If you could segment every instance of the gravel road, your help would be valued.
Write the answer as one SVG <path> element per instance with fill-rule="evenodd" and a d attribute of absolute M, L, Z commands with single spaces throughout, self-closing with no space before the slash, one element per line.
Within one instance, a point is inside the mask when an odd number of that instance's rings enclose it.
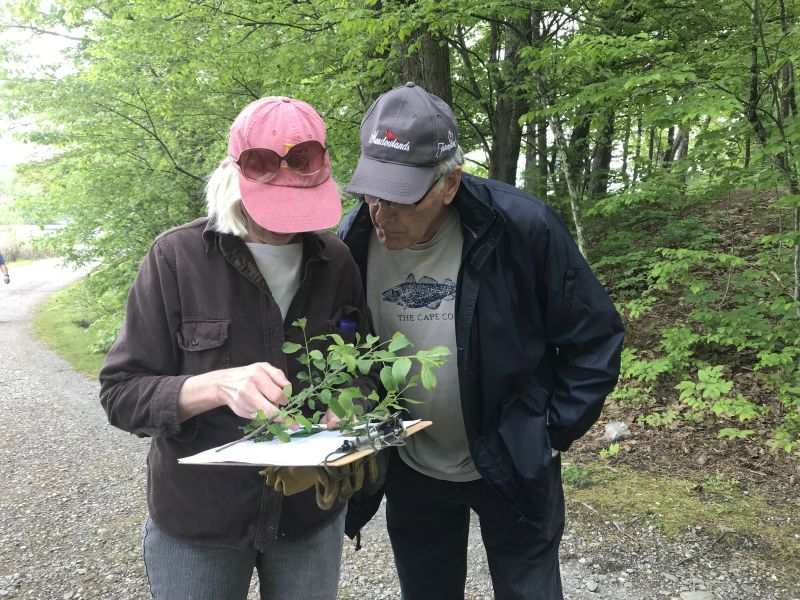
<path fill-rule="evenodd" d="M 134 600 L 150 598 L 140 555 L 141 530 L 146 511 L 144 500 L 146 441 L 109 427 L 97 399 L 98 383 L 71 370 L 63 360 L 34 340 L 30 323 L 36 304 L 53 291 L 75 280 L 80 275 L 60 267 L 54 259 L 12 269 L 12 284 L 0 286 L 0 354 L 4 358 L 0 378 L 0 411 L 3 429 L 0 446 L 0 597 L 51 600 L 103 599 Z M 781 587 L 766 574 L 756 575 L 744 566 L 728 562 L 714 554 L 714 536 L 697 535 L 694 542 L 665 543 L 650 530 L 619 532 L 619 526 L 596 515 L 590 540 L 569 526 L 562 547 L 562 571 L 566 598 L 573 600 L 642 600 L 646 599 L 717 600 L 757 599 L 800 600 L 800 590 Z M 339 598 L 366 600 L 400 597 L 381 512 L 364 530 L 363 550 L 355 553 L 352 541 L 346 540 Z M 470 564 L 466 597 L 472 600 L 491 598 L 491 586 L 476 523 L 468 552 Z M 249 598 L 258 598 L 254 588 Z"/>

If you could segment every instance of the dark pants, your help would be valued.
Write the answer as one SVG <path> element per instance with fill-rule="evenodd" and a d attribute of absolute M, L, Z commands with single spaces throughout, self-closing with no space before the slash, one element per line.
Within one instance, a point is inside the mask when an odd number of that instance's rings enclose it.
<path fill-rule="evenodd" d="M 467 548 L 471 508 L 478 515 L 496 600 L 562 600 L 558 552 L 564 525 L 564 504 L 560 478 L 560 459 L 554 458 L 551 477 L 557 478 L 556 504 L 551 512 L 551 517 L 537 527 L 525 521 L 483 480 L 461 483 L 438 480 L 426 476 L 407 466 L 395 452 L 392 457 L 386 484 L 386 519 L 399 577 L 403 600 L 463 600 L 467 567 Z"/>

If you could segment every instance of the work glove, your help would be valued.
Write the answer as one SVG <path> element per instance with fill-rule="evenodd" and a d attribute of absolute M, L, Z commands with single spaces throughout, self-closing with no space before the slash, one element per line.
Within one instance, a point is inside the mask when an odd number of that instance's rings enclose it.
<path fill-rule="evenodd" d="M 328 510 L 333 507 L 336 502 L 345 503 L 352 495 L 361 490 L 367 477 L 369 482 L 373 482 L 377 479 L 378 469 L 374 454 L 341 467 L 320 467 L 317 472 L 318 477 L 316 485 L 316 500 L 319 507 L 324 510 Z"/>
<path fill-rule="evenodd" d="M 267 467 L 260 472 L 266 479 L 266 484 L 276 491 L 285 495 L 293 495 L 307 490 L 313 486 L 315 487 L 317 505 L 324 510 L 329 510 L 337 501 L 341 503 L 346 502 L 353 494 L 362 489 L 366 476 L 370 482 L 374 482 L 378 475 L 377 463 L 374 455 L 340 467 L 281 467 L 275 466 Z"/>
<path fill-rule="evenodd" d="M 260 474 L 266 478 L 266 484 L 277 492 L 290 496 L 307 490 L 317 483 L 317 467 L 271 466 L 260 471 Z"/>

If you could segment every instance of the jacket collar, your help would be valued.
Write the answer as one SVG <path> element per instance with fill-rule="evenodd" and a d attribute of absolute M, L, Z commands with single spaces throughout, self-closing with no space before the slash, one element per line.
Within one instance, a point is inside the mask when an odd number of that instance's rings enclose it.
<path fill-rule="evenodd" d="M 208 253 L 215 248 L 224 249 L 229 252 L 237 250 L 245 246 L 244 240 L 231 234 L 221 233 L 215 230 L 215 223 L 213 219 L 208 219 L 202 235 L 203 239 L 205 252 Z M 303 245 L 303 252 L 304 262 L 313 259 L 318 259 L 324 261 L 328 261 L 327 244 L 323 238 L 313 232 L 307 233 L 300 233 L 301 241 Z"/>
<path fill-rule="evenodd" d="M 462 260 L 470 260 L 476 268 L 480 267 L 495 247 L 505 228 L 505 220 L 501 214 L 491 206 L 489 200 L 480 193 L 483 179 L 464 173 L 461 180 L 461 184 L 456 194 L 454 204 L 459 213 L 464 233 L 464 243 L 462 253 Z M 480 240 L 481 244 L 475 244 Z"/>

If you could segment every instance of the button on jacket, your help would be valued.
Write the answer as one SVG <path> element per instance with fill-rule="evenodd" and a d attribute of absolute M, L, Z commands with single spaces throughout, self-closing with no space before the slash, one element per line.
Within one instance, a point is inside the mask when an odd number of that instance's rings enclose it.
<path fill-rule="evenodd" d="M 587 431 L 598 418 L 606 396 L 616 386 L 624 328 L 613 303 L 578 250 L 563 222 L 549 206 L 528 194 L 504 183 L 464 174 L 453 204 L 460 214 L 464 239 L 456 293 L 456 355 L 463 415 L 470 452 L 479 473 L 523 518 L 536 522 L 550 517 L 557 492 L 547 475 L 552 461 L 552 449 L 565 450 Z M 338 232 L 352 252 L 362 274 L 366 278 L 367 247 L 373 228 L 366 205 L 348 214 Z M 371 516 L 372 505 L 359 515 L 352 502 L 347 529 L 350 535 Z"/>
<path fill-rule="evenodd" d="M 244 549 L 265 549 L 279 535 L 294 537 L 339 513 L 343 505 L 324 512 L 316 506 L 314 490 L 285 498 L 266 486 L 258 468 L 181 465 L 176 460 L 240 438 L 247 420 L 237 416 L 225 405 L 177 423 L 177 405 L 180 388 L 190 375 L 266 361 L 283 370 L 297 391 L 304 384 L 296 378 L 301 365 L 280 351 L 284 341 L 303 342 L 302 331 L 290 324 L 301 316 L 307 318 L 307 336 L 336 332 L 350 342 L 355 336 L 337 327 L 342 319 L 355 320 L 362 337 L 368 333 L 370 325 L 359 273 L 345 245 L 329 232 L 299 234 L 303 247 L 303 263 L 300 287 L 291 303 L 285 321 L 243 239 L 215 232 L 203 218 L 161 234 L 151 247 L 130 290 L 124 325 L 100 372 L 100 399 L 111 424 L 136 435 L 152 437 L 148 461 L 148 505 L 151 517 L 163 531 L 203 544 Z M 376 389 L 373 381 L 361 378 L 357 383 L 365 390 Z"/>

